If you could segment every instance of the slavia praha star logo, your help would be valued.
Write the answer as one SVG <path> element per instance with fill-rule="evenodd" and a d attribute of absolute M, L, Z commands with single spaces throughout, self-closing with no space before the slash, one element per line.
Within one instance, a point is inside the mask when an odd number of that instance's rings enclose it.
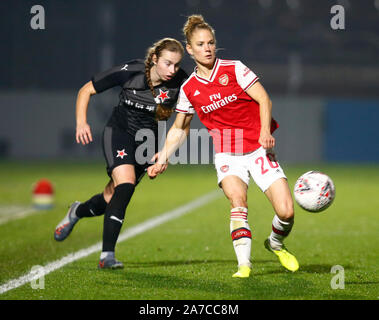
<path fill-rule="evenodd" d="M 120 157 L 122 160 L 124 156 L 127 156 L 127 152 L 126 154 L 125 149 L 124 149 L 120 151 L 118 150 L 117 149 L 117 154 L 116 158 Z"/>
<path fill-rule="evenodd" d="M 169 91 L 163 91 L 160 89 L 159 88 L 160 94 L 156 97 L 160 99 L 161 103 L 164 103 L 165 100 L 171 98 L 168 95 Z"/>

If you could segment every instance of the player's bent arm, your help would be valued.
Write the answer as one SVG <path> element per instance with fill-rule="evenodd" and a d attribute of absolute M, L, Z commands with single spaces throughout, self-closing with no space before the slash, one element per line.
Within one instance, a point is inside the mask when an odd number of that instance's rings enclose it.
<path fill-rule="evenodd" d="M 92 136 L 90 128 L 87 122 L 87 111 L 90 99 L 92 95 L 96 94 L 96 91 L 91 81 L 89 81 L 79 90 L 76 102 L 76 139 L 77 143 L 87 144 L 92 140 Z"/>
<path fill-rule="evenodd" d="M 167 135 L 164 147 L 160 153 L 157 163 L 160 164 L 166 164 L 169 158 L 183 143 L 186 139 L 189 133 L 190 128 L 190 124 L 193 117 L 193 114 L 178 113 L 174 122 Z"/>
<path fill-rule="evenodd" d="M 76 117 L 77 123 L 86 123 L 87 117 L 87 111 L 89 103 L 90 97 L 95 94 L 96 94 L 96 91 L 92 83 L 92 81 L 88 81 L 84 86 L 82 86 L 78 93 L 76 103 Z"/>
<path fill-rule="evenodd" d="M 261 128 L 260 137 L 259 141 L 265 149 L 274 147 L 275 143 L 275 138 L 271 134 L 272 109 L 272 102 L 263 86 L 258 82 L 257 82 L 249 88 L 246 93 L 258 103 L 260 107 L 260 112 Z"/>

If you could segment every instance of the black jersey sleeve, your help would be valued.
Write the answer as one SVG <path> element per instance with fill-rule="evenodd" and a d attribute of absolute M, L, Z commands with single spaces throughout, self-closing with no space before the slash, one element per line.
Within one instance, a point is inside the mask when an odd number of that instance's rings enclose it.
<path fill-rule="evenodd" d="M 114 67 L 108 70 L 104 71 L 92 76 L 91 80 L 95 89 L 98 94 L 106 90 L 115 87 L 120 86 L 122 87 L 125 82 L 136 73 L 144 69 L 144 62 L 137 60 L 136 60 Z"/>

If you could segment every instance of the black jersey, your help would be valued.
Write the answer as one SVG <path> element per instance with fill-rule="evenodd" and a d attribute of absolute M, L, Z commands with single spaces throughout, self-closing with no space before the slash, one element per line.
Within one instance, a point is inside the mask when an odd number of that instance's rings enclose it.
<path fill-rule="evenodd" d="M 180 69 L 173 79 L 154 87 L 156 97 L 154 98 L 147 82 L 145 71 L 145 65 L 143 60 L 132 60 L 124 64 L 98 74 L 91 78 L 94 88 L 98 94 L 110 88 L 120 86 L 122 89 L 119 96 L 120 98 L 119 105 L 115 107 L 111 117 L 108 122 L 107 126 L 114 127 L 124 130 L 133 135 L 141 128 L 157 131 L 157 122 L 155 118 L 157 103 L 167 107 L 174 108 L 179 94 L 180 86 L 188 76 L 184 70 Z"/>

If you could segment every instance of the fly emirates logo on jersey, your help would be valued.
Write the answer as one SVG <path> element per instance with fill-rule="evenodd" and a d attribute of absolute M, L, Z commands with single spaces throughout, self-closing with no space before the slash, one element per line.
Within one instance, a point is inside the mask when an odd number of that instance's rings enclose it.
<path fill-rule="evenodd" d="M 209 96 L 210 100 L 212 103 L 208 105 L 200 107 L 204 113 L 209 113 L 213 111 L 217 110 L 226 105 L 237 100 L 237 95 L 235 94 L 230 95 L 223 98 L 221 98 L 221 93 L 217 93 Z"/>

